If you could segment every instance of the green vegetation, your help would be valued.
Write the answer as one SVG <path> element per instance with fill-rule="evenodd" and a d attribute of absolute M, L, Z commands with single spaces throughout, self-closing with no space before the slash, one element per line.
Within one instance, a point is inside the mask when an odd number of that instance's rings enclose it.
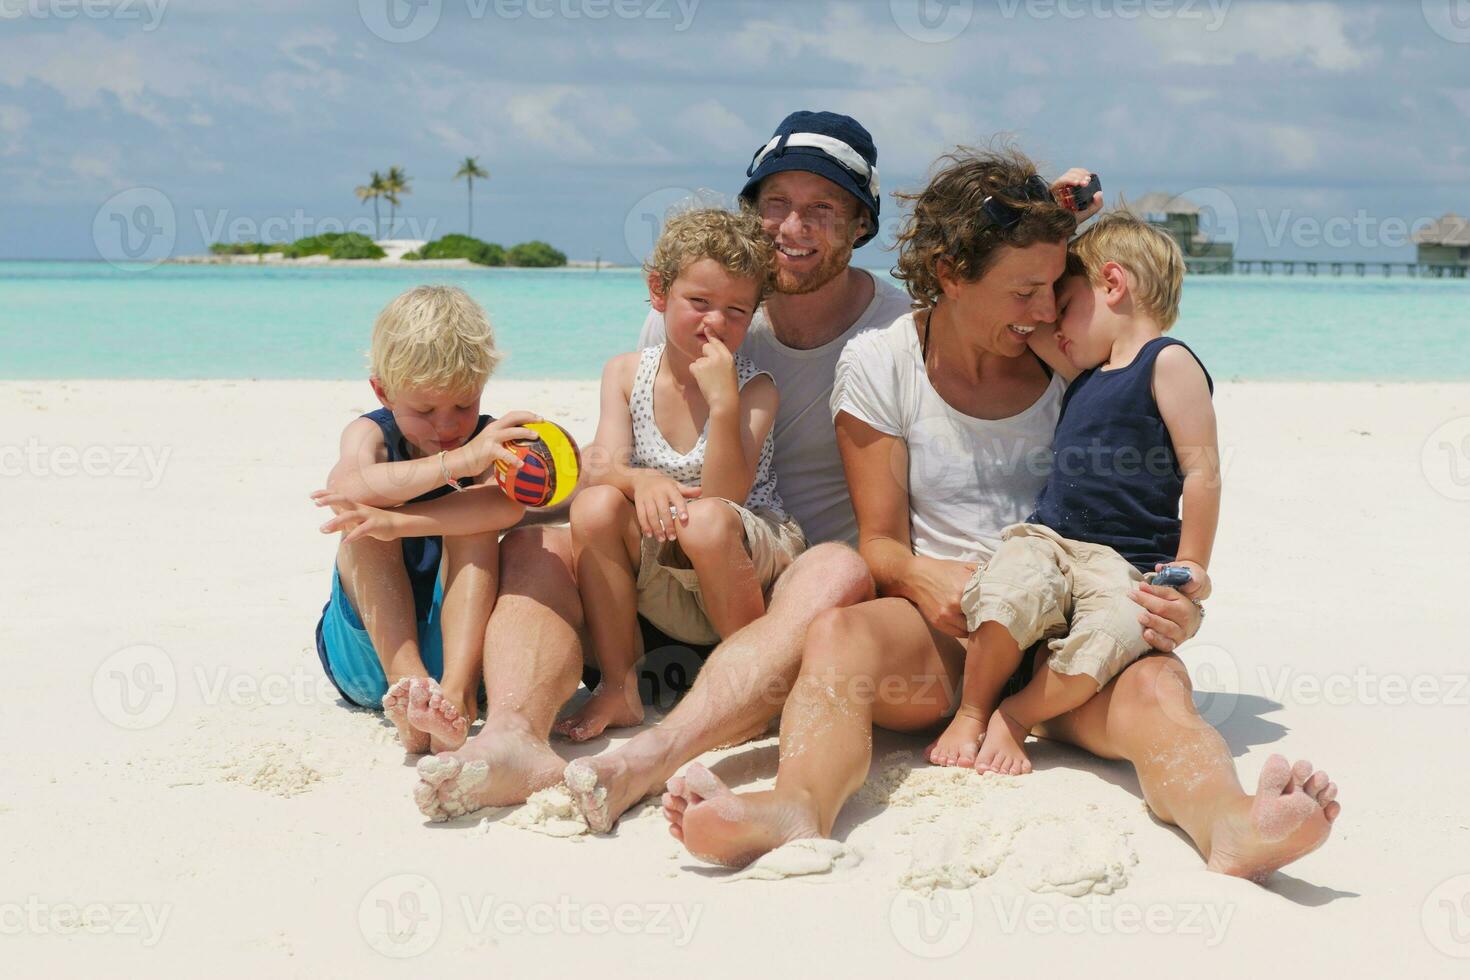
<path fill-rule="evenodd" d="M 359 200 L 364 202 L 371 200 L 374 207 L 374 226 L 375 238 L 381 238 L 381 226 L 379 208 L 379 199 L 385 196 L 389 190 L 386 181 L 380 172 L 374 170 L 371 174 L 369 183 L 365 185 L 360 185 L 355 189 L 355 193 Z"/>
<path fill-rule="evenodd" d="M 475 178 L 488 179 L 489 173 L 480 166 L 475 157 L 466 157 L 453 179 L 463 178 L 467 180 L 468 190 L 468 220 L 467 235 L 473 237 L 473 183 Z"/>
<path fill-rule="evenodd" d="M 312 255 L 325 255 L 333 259 L 379 259 L 384 257 L 384 251 L 366 236 L 355 232 L 340 233 L 326 233 L 297 240 L 284 249 L 284 256 L 289 259 L 300 258 Z"/>
<path fill-rule="evenodd" d="M 388 233 L 390 238 L 395 234 L 395 225 L 396 209 L 401 202 L 399 197 L 412 192 L 409 176 L 397 165 L 390 167 L 387 173 L 383 178 L 384 186 L 383 196 L 387 199 L 390 205 L 390 217 Z"/>
<path fill-rule="evenodd" d="M 556 267 L 565 266 L 567 262 L 566 255 L 543 241 L 530 241 L 513 246 L 507 254 L 508 263 L 513 266 L 524 267 Z"/>
<path fill-rule="evenodd" d="M 497 244 L 489 243 L 465 235 L 451 234 L 426 244 L 414 256 L 418 259 L 454 259 L 463 258 L 480 265 L 493 266 L 502 266 L 506 264 L 506 250 Z"/>
<path fill-rule="evenodd" d="M 282 243 L 242 242 L 240 243 L 215 243 L 208 246 L 212 255 L 259 255 L 272 252 L 281 252 L 288 247 Z"/>

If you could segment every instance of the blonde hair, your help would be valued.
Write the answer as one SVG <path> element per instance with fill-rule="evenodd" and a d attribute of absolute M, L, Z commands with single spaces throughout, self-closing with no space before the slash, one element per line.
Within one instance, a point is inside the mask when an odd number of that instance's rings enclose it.
<path fill-rule="evenodd" d="M 1163 230 L 1126 211 L 1118 210 L 1100 216 L 1094 225 L 1072 242 L 1069 248 L 1068 273 L 1085 274 L 1092 284 L 1098 285 L 1102 267 L 1108 262 L 1115 262 L 1129 272 L 1135 303 L 1164 331 L 1170 330 L 1178 318 L 1185 266 L 1181 250 L 1176 241 Z"/>
<path fill-rule="evenodd" d="M 397 296 L 380 312 L 374 324 L 369 355 L 370 370 L 390 397 L 409 387 L 451 392 L 481 389 L 503 356 L 495 347 L 492 327 L 482 307 L 457 286 L 418 286 Z"/>
<path fill-rule="evenodd" d="M 696 208 L 675 215 L 666 221 L 658 240 L 644 265 L 644 272 L 656 282 L 654 288 L 664 296 L 682 271 L 702 259 L 712 259 L 733 277 L 752 279 L 757 285 L 757 304 L 762 300 L 771 283 L 775 268 L 775 246 L 765 234 L 759 217 L 747 208 L 732 212 L 721 208 Z"/>

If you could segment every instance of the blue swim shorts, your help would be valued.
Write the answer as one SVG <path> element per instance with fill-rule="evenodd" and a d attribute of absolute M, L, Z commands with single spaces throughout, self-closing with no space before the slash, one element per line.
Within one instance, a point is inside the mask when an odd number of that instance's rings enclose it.
<path fill-rule="evenodd" d="M 380 660 L 358 614 L 343 590 L 338 572 L 334 566 L 331 596 L 317 625 L 316 636 L 317 651 L 325 673 L 349 703 L 380 710 L 382 697 L 387 693 L 387 680 Z M 443 650 L 440 620 L 442 601 L 442 582 L 437 579 L 427 619 L 417 621 L 420 655 L 429 674 L 436 680 L 443 680 Z"/>

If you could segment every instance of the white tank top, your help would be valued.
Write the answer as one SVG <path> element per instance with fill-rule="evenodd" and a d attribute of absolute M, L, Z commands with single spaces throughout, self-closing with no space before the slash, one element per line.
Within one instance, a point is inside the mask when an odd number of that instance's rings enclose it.
<path fill-rule="evenodd" d="M 631 463 L 634 467 L 655 470 L 674 480 L 689 486 L 700 486 L 708 436 L 708 423 L 694 446 L 687 454 L 680 454 L 671 447 L 656 423 L 653 404 L 654 383 L 665 347 L 660 345 L 642 350 L 629 401 L 633 432 L 633 447 Z M 776 489 L 776 475 L 772 467 L 773 437 L 768 432 L 761 449 L 751 490 L 743 505 L 749 510 L 771 510 L 783 521 L 788 518 Z M 749 359 L 737 353 L 735 357 L 738 387 L 742 390 L 751 379 L 763 374 L 769 377 L 769 372 L 758 370 Z"/>

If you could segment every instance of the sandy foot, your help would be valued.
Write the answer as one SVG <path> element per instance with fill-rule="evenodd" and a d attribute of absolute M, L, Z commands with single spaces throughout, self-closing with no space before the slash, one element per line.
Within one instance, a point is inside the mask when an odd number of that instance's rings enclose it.
<path fill-rule="evenodd" d="M 643 721 L 644 713 L 635 676 L 633 684 L 615 688 L 600 684 L 589 700 L 578 710 L 554 726 L 554 731 L 574 742 L 583 742 L 601 735 L 606 729 L 636 726 Z"/>
<path fill-rule="evenodd" d="M 931 764 L 943 766 L 958 766 L 968 768 L 974 766 L 981 740 L 985 733 L 984 716 L 962 706 L 942 734 L 925 751 L 925 756 Z"/>
<path fill-rule="evenodd" d="M 1244 806 L 1219 818 L 1213 831 L 1208 869 L 1261 882 L 1276 870 L 1322 846 L 1330 834 L 1332 826 L 1342 807 L 1336 802 L 1337 788 L 1325 772 L 1315 771 L 1308 761 L 1298 761 L 1293 767 L 1280 755 L 1271 755 L 1260 774 L 1257 794 Z"/>
<path fill-rule="evenodd" d="M 975 770 L 982 773 L 991 772 L 1007 775 L 1019 775 L 1032 773 L 1032 766 L 1022 746 L 1028 733 L 1027 729 L 1008 717 L 998 708 L 992 715 L 988 725 L 984 741 L 974 765 Z"/>
<path fill-rule="evenodd" d="M 528 734 L 483 731 L 458 750 L 420 759 L 417 768 L 419 780 L 413 792 L 415 803 L 424 815 L 434 821 L 448 820 L 483 808 L 523 803 L 534 792 L 556 784 L 560 779 L 564 763 L 548 746 Z"/>
<path fill-rule="evenodd" d="M 700 763 L 689 765 L 684 776 L 671 779 L 663 799 L 665 816 L 669 820 L 671 834 L 682 842 L 693 856 L 709 862 L 732 867 L 742 867 L 781 846 L 795 840 L 821 837 L 815 815 L 806 808 L 773 792 L 734 794 L 711 772 Z"/>
<path fill-rule="evenodd" d="M 439 684 L 431 678 L 414 678 L 410 687 L 408 697 L 407 719 L 409 724 L 429 737 L 429 750 L 437 753 L 456 750 L 465 743 L 469 723 L 452 700 L 445 697 Z"/>
<path fill-rule="evenodd" d="M 382 706 L 385 716 L 394 724 L 406 752 L 410 754 L 423 754 L 429 751 L 430 745 L 429 735 L 416 729 L 408 720 L 408 712 L 412 682 L 413 678 L 403 677 L 396 681 L 382 698 Z"/>
<path fill-rule="evenodd" d="M 567 766 L 563 777 L 577 806 L 593 832 L 601 834 L 609 833 L 621 815 L 644 799 L 648 794 L 641 784 L 633 779 L 630 768 L 614 752 L 575 761 Z"/>

